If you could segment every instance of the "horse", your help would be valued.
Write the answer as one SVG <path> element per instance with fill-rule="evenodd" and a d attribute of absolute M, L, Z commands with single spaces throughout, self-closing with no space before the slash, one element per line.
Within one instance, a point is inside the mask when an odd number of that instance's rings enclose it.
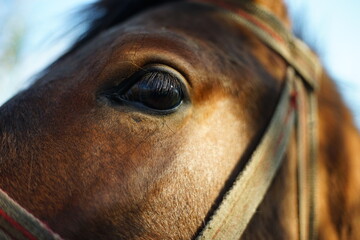
<path fill-rule="evenodd" d="M 271 1 L 200 0 L 186 1 L 162 0 L 147 1 L 137 0 L 127 1 L 99 0 L 87 10 L 89 28 L 66 53 L 42 72 L 31 86 L 11 99 L 0 108 L 0 237 L 7 239 L 257 239 L 360 239 L 360 137 L 349 111 L 330 77 L 310 49 L 290 34 L 291 25 L 285 5 L 281 0 Z M 235 192 L 239 185 L 242 192 Z"/>

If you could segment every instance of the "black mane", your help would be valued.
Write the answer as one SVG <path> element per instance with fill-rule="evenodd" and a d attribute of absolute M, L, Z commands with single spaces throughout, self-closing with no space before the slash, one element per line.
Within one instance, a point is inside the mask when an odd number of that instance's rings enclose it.
<path fill-rule="evenodd" d="M 74 52 L 76 50 L 87 43 L 102 32 L 116 25 L 125 21 L 135 15 L 141 12 L 154 7 L 167 3 L 175 2 L 184 0 L 99 0 L 80 10 L 80 17 L 83 23 L 88 26 L 82 35 L 79 36 L 70 48 L 59 60 Z M 304 23 L 304 19 L 299 20 L 298 13 L 290 14 L 294 23 L 294 34 L 298 37 L 303 40 L 315 50 L 315 51 L 320 49 L 315 38 L 308 34 L 307 28 Z"/>
<path fill-rule="evenodd" d="M 96 36 L 102 32 L 120 23 L 125 21 L 131 17 L 143 11 L 160 5 L 166 3 L 175 2 L 181 0 L 99 0 L 81 10 L 80 15 L 84 16 L 83 17 L 83 22 L 88 25 L 87 29 L 85 31 L 75 42 L 69 50 L 65 53 L 63 57 L 66 56 L 88 42 Z"/>

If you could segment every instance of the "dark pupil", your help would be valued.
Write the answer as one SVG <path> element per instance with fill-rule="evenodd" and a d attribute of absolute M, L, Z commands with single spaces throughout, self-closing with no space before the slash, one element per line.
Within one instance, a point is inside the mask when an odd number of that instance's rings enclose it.
<path fill-rule="evenodd" d="M 178 79 L 170 74 L 162 72 L 150 72 L 143 75 L 140 80 L 136 83 L 123 95 L 123 99 L 138 102 L 143 104 L 148 107 L 159 110 L 168 110 L 173 108 L 179 105 L 182 101 L 183 95 L 180 84 Z"/>

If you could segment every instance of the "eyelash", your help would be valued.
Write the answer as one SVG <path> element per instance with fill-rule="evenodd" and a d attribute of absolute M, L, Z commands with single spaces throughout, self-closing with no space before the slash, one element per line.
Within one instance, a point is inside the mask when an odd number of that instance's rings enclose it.
<path fill-rule="evenodd" d="M 173 112 L 183 103 L 184 95 L 184 87 L 181 80 L 174 75 L 166 71 L 161 71 L 158 69 L 148 69 L 136 73 L 128 79 L 124 81 L 118 86 L 112 89 L 108 95 L 108 97 L 112 102 L 130 105 L 139 108 L 144 109 L 158 113 L 165 114 Z"/>

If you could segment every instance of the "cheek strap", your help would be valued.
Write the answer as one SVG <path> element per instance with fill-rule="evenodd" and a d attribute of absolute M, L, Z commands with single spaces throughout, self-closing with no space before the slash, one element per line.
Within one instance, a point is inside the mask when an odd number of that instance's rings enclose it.
<path fill-rule="evenodd" d="M 319 81 L 322 70 L 320 62 L 315 54 L 300 40 L 295 37 L 282 23 L 278 18 L 265 9 L 249 0 L 239 1 L 234 4 L 219 0 L 192 0 L 194 1 L 216 7 L 216 13 L 233 20 L 252 31 L 261 41 L 280 56 L 288 63 L 287 78 L 275 111 L 266 131 L 255 151 L 242 172 L 238 176 L 209 221 L 197 238 L 197 240 L 214 239 L 238 240 L 242 235 L 265 195 L 283 159 L 292 134 L 296 135 L 298 201 L 297 205 L 298 215 L 298 239 L 303 240 L 316 239 L 317 235 L 316 230 L 317 224 L 316 219 L 315 192 L 316 188 L 317 142 L 317 103 L 316 92 L 319 87 Z"/>
<path fill-rule="evenodd" d="M 232 186 L 225 195 L 220 205 L 210 220 L 197 238 L 197 240 L 208 240 L 212 239 L 225 240 L 238 240 L 242 235 L 268 190 L 281 164 L 287 149 L 291 135 L 293 134 L 293 127 L 295 123 L 296 109 L 294 87 L 294 70 L 289 67 L 287 75 L 287 80 L 281 94 L 281 96 L 269 125 L 260 143 L 252 155 L 245 168 L 237 177 Z"/>

